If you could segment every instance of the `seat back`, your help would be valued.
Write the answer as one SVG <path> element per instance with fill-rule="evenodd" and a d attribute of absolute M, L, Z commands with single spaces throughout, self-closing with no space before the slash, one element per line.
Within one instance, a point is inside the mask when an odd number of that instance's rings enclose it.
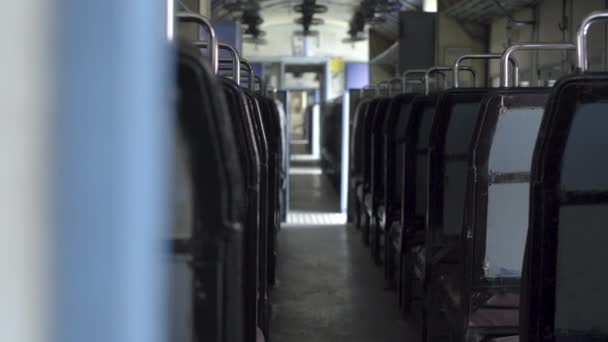
<path fill-rule="evenodd" d="M 322 126 L 321 153 L 321 165 L 323 169 L 323 173 L 329 177 L 335 187 L 339 188 L 340 181 L 341 159 L 342 125 L 342 99 L 340 96 L 339 98 L 325 106 L 324 115 Z"/>
<path fill-rule="evenodd" d="M 384 133 L 384 125 L 391 112 L 394 105 L 394 100 L 391 98 L 385 98 L 381 103 L 373 121 L 371 133 L 372 135 L 372 147 L 370 165 L 371 163 L 371 188 L 374 204 L 375 207 L 384 200 L 383 173 L 384 149 L 385 144 Z"/>
<path fill-rule="evenodd" d="M 268 137 L 271 142 L 272 153 L 270 173 L 270 202 L 269 211 L 270 223 L 268 241 L 268 266 L 267 277 L 269 286 L 273 286 L 275 278 L 276 248 L 275 244 L 276 235 L 280 228 L 281 218 L 281 194 L 284 174 L 283 167 L 283 161 L 284 145 L 282 119 L 276 103 L 273 99 L 259 95 L 260 101 L 264 104 L 262 112 L 265 119 L 265 124 L 268 129 Z"/>
<path fill-rule="evenodd" d="M 556 84 L 550 96 L 541 127 L 541 131 L 534 155 L 532 178 L 532 200 L 524 279 L 525 292 L 522 301 L 522 314 L 527 319 L 521 331 L 523 339 L 527 341 L 553 340 L 557 341 L 574 340 L 605 340 L 608 333 L 607 309 L 608 295 L 605 284 L 608 279 L 607 231 L 608 215 L 608 157 L 605 152 L 608 147 L 605 131 L 608 126 L 608 73 L 590 73 L 565 77 Z"/>
<path fill-rule="evenodd" d="M 351 178 L 358 178 L 362 177 L 363 171 L 363 152 L 364 138 L 363 132 L 365 128 L 365 119 L 367 115 L 369 107 L 371 103 L 371 99 L 366 99 L 359 102 L 356 108 L 353 120 L 351 137 L 350 156 L 350 172 Z"/>
<path fill-rule="evenodd" d="M 384 201 L 388 217 L 396 219 L 400 219 L 399 211 L 401 207 L 401 191 L 403 182 L 400 176 L 403 165 L 403 154 L 398 152 L 401 141 L 398 138 L 401 132 L 406 130 L 409 121 L 410 113 L 410 104 L 417 95 L 413 94 L 402 94 L 394 97 L 394 102 L 387 118 L 384 123 L 383 130 L 384 141 L 383 166 L 383 175 L 382 179 L 384 190 L 383 189 Z"/>
<path fill-rule="evenodd" d="M 389 118 L 393 110 L 394 102 L 393 98 L 386 98 L 382 104 L 383 112 L 378 112 L 374 119 L 371 132 L 372 136 L 371 174 L 372 187 L 372 191 L 375 201 L 381 201 L 384 199 L 383 194 L 383 180 L 384 174 L 382 169 L 384 160 L 385 142 L 384 127 L 385 123 Z"/>
<path fill-rule="evenodd" d="M 469 189 L 474 196 L 467 198 L 465 208 L 471 213 L 466 215 L 463 227 L 474 227 L 470 232 L 463 231 L 469 239 L 475 237 L 475 259 L 465 260 L 474 264 L 473 279 L 483 279 L 520 278 L 528 224 L 530 175 L 532 157 L 540 126 L 548 93 L 548 89 L 512 89 L 498 91 L 487 99 L 487 105 L 472 152 L 475 157 L 473 163 L 475 171 Z"/>
<path fill-rule="evenodd" d="M 363 131 L 365 144 L 364 149 L 364 158 L 363 162 L 364 172 L 364 183 L 366 186 L 366 190 L 371 193 L 372 189 L 371 187 L 373 182 L 374 170 L 373 157 L 375 154 L 377 136 L 376 136 L 375 132 L 380 125 L 386 113 L 390 100 L 387 98 L 377 98 L 373 100 L 374 106 L 370 106 L 370 111 L 366 119 L 366 128 L 364 132 Z"/>
<path fill-rule="evenodd" d="M 401 165 L 398 169 L 401 175 L 401 183 L 397 184 L 400 189 L 401 205 L 401 222 L 403 226 L 412 231 L 424 229 L 424 218 L 426 214 L 428 186 L 428 150 L 430 142 L 431 129 L 436 107 L 437 95 L 417 96 L 410 105 L 410 117 L 405 129 L 398 137 L 401 144 L 399 153 L 402 157 Z"/>
<path fill-rule="evenodd" d="M 467 174 L 464 213 L 455 255 L 445 263 L 434 268 L 434 279 L 443 279 L 443 284 L 437 286 L 455 289 L 453 297 L 447 296 L 444 305 L 452 324 L 452 332 L 458 336 L 464 336 L 466 328 L 475 328 L 474 333 L 485 337 L 516 333 L 518 321 L 519 283 L 528 222 L 529 178 L 532 155 L 548 91 L 547 89 L 514 89 L 498 89 L 484 98 L 481 104 L 470 150 L 470 167 Z"/>
<path fill-rule="evenodd" d="M 467 184 L 468 164 L 471 157 L 470 148 L 479 115 L 481 101 L 488 93 L 489 89 L 473 88 L 467 89 L 454 89 L 444 92 L 438 100 L 436 112 L 431 130 L 431 138 L 429 156 L 429 168 L 427 222 L 427 245 L 444 244 L 447 240 L 452 241 L 458 240 L 460 236 L 463 218 Z"/>
<path fill-rule="evenodd" d="M 269 208 L 271 204 L 271 176 L 270 174 L 272 154 L 268 136 L 269 127 L 264 125 L 264 120 L 261 101 L 259 97 L 249 89 L 244 89 L 253 122 L 255 129 L 256 141 L 260 155 L 260 176 L 259 193 L 260 197 L 259 204 L 259 224 L 257 237 L 258 249 L 257 248 L 258 272 L 257 280 L 258 286 L 258 324 L 265 336 L 268 336 L 268 308 L 268 244 L 271 218 L 269 214 Z"/>

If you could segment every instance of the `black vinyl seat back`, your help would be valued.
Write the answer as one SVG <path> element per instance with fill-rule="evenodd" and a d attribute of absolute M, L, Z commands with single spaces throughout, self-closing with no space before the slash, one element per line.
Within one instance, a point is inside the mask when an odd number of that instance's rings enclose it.
<path fill-rule="evenodd" d="M 478 340 L 517 333 L 519 296 L 519 286 L 528 222 L 529 184 L 532 156 L 548 92 L 546 88 L 516 88 L 496 90 L 482 100 L 474 133 L 474 139 L 470 147 L 471 162 L 468 174 L 464 216 L 456 255 L 447 266 L 439 264 L 432 279 L 442 279 L 441 287 L 454 290 L 454 296 L 445 296 L 443 305 L 448 321 L 452 322 L 452 333 L 460 340 L 473 336 Z"/>
<path fill-rule="evenodd" d="M 427 148 L 430 141 L 431 125 L 435 112 L 437 94 L 425 96 L 416 96 L 409 105 L 409 115 L 408 120 L 396 135 L 399 143 L 397 154 L 401 154 L 401 166 L 398 170 L 400 205 L 400 224 L 395 225 L 393 245 L 395 263 L 399 265 L 398 278 L 400 308 L 406 312 L 413 313 L 420 313 L 420 308 L 422 271 L 424 262 L 419 259 L 424 255 L 419 247 L 424 247 L 424 220 L 416 221 L 415 214 L 416 200 L 422 196 L 426 197 L 426 187 L 420 182 L 427 179 L 426 172 L 428 165 Z M 425 174 L 424 178 L 419 177 L 419 173 Z M 416 151 L 424 149 L 424 154 Z M 417 194 L 424 191 L 424 195 Z M 426 209 L 426 200 L 423 205 Z"/>
<path fill-rule="evenodd" d="M 400 222 L 401 216 L 401 194 L 403 187 L 402 173 L 403 161 L 403 141 L 398 138 L 406 129 L 409 121 L 411 103 L 418 94 L 407 93 L 396 95 L 393 99 L 391 107 L 383 124 L 383 133 L 384 145 L 382 167 L 383 176 L 381 181 L 384 210 L 380 219 L 384 226 L 383 254 L 385 279 L 390 287 L 397 287 L 399 282 L 399 252 L 401 228 Z"/>
<path fill-rule="evenodd" d="M 387 119 L 384 123 L 383 132 L 385 141 L 384 146 L 384 158 L 383 165 L 384 175 L 383 179 L 384 183 L 384 202 L 386 207 L 387 215 L 391 220 L 394 215 L 398 215 L 393 219 L 400 220 L 399 211 L 401 207 L 401 190 L 403 187 L 402 177 L 400 177 L 403 164 L 403 154 L 399 153 L 402 141 L 399 138 L 400 133 L 406 129 L 409 121 L 410 109 L 411 102 L 418 95 L 412 94 L 402 94 L 394 97 L 394 103 Z"/>
<path fill-rule="evenodd" d="M 371 172 L 370 176 L 371 182 L 370 186 L 373 200 L 374 208 L 383 203 L 384 197 L 383 175 L 384 149 L 385 145 L 384 124 L 388 117 L 389 117 L 395 102 L 392 98 L 384 98 L 379 105 L 377 112 L 373 120 L 371 130 L 371 140 L 372 144 L 370 160 L 370 166 Z"/>
<path fill-rule="evenodd" d="M 341 98 L 339 98 L 326 106 L 322 126 L 321 149 L 322 165 L 324 173 L 329 176 L 336 188 L 339 187 L 341 164 L 341 147 L 343 130 L 342 129 L 342 103 Z"/>
<path fill-rule="evenodd" d="M 179 326 L 175 328 L 183 333 L 191 333 L 198 339 L 212 341 L 224 341 L 228 338 L 241 338 L 245 319 L 242 313 L 245 307 L 244 301 L 245 295 L 242 291 L 244 266 L 242 223 L 245 219 L 245 193 L 246 177 L 241 171 L 242 164 L 238 156 L 238 143 L 234 129 L 237 124 L 230 118 L 225 96 L 213 92 L 218 88 L 218 82 L 208 66 L 201 60 L 199 51 L 185 44 L 178 49 L 177 64 L 177 137 L 176 152 L 177 160 L 176 173 L 178 189 L 178 208 L 184 205 L 192 207 L 183 211 L 178 209 L 174 245 L 174 255 L 188 256 L 173 263 L 173 290 L 186 299 L 180 302 L 181 309 L 174 313 Z M 232 300 L 227 300 L 225 294 L 229 295 Z M 193 307 L 185 308 L 190 302 Z M 221 274 L 230 274 L 224 278 Z"/>
<path fill-rule="evenodd" d="M 178 128 L 187 145 L 196 144 L 195 148 L 208 158 L 215 158 L 214 167 L 206 167 L 198 171 L 203 172 L 207 169 L 217 169 L 212 176 L 222 180 L 216 184 L 209 184 L 205 186 L 208 191 L 218 191 L 218 195 L 213 201 L 210 196 L 201 203 L 206 208 L 211 208 L 209 212 L 219 212 L 227 222 L 237 222 L 243 218 L 243 197 L 245 185 L 242 173 L 241 162 L 235 152 L 238 145 L 233 131 L 234 127 L 233 121 L 226 113 L 228 109 L 226 99 L 221 95 L 215 97 L 210 96 L 218 82 L 210 71 L 206 63 L 200 60 L 200 52 L 185 46 L 179 49 L 177 82 L 180 95 L 180 100 L 178 104 Z M 196 137 L 200 139 L 207 138 L 210 142 L 195 141 L 193 135 L 203 135 L 198 133 L 203 127 L 206 131 L 207 137 Z M 217 189 L 208 189 L 216 185 Z M 196 98 L 201 96 L 205 94 L 205 98 Z M 192 165 L 197 168 L 202 165 Z"/>
<path fill-rule="evenodd" d="M 363 148 L 364 142 L 363 133 L 365 129 L 365 119 L 367 115 L 369 107 L 371 103 L 371 99 L 366 99 L 359 102 L 356 108 L 353 120 L 351 137 L 350 158 L 350 175 L 352 180 L 362 179 L 363 171 Z"/>
<path fill-rule="evenodd" d="M 272 99 L 265 97 L 261 95 L 257 95 L 264 124 L 267 139 L 269 146 L 269 164 L 268 209 L 267 213 L 268 217 L 267 256 L 267 266 L 266 277 L 270 286 L 274 281 L 275 253 L 275 236 L 280 228 L 280 195 L 282 178 L 282 161 L 283 145 L 281 129 L 281 119 L 275 103 Z"/>
<path fill-rule="evenodd" d="M 268 336 L 269 311 L 268 292 L 268 244 L 271 218 L 269 214 L 269 206 L 271 205 L 270 184 L 270 169 L 271 149 L 267 135 L 268 127 L 265 127 L 260 100 L 251 90 L 244 89 L 255 130 L 257 147 L 260 152 L 260 178 L 259 191 L 260 197 L 258 237 L 258 253 L 257 257 L 258 263 L 258 292 L 257 296 L 258 300 L 258 323 L 265 336 Z"/>
<path fill-rule="evenodd" d="M 458 264 L 458 258 L 461 252 L 460 240 L 465 208 L 470 162 L 472 158 L 471 149 L 479 119 L 484 109 L 484 99 L 492 90 L 480 88 L 462 88 L 449 90 L 439 95 L 432 126 L 428 156 L 429 168 L 427 207 L 424 246 L 416 261 L 422 270 L 421 275 L 424 290 L 426 319 L 424 325 L 429 340 L 433 340 L 445 330 L 449 331 L 449 335 L 457 341 L 461 341 L 464 321 L 460 308 L 467 299 L 462 297 L 460 291 L 463 277 L 462 264 Z"/>
<path fill-rule="evenodd" d="M 469 189 L 472 196 L 468 196 L 465 207 L 467 211 L 463 227 L 474 227 L 470 233 L 463 230 L 463 238 L 475 238 L 475 250 L 471 252 L 474 272 L 471 277 L 477 280 L 481 279 L 502 282 L 504 278 L 518 280 L 521 276 L 526 237 L 528 229 L 530 174 L 532 163 L 532 156 L 537 139 L 549 90 L 545 88 L 537 89 L 517 89 L 501 90 L 487 99 L 487 107 L 472 151 L 475 157 L 473 161 L 474 171 Z"/>
<path fill-rule="evenodd" d="M 364 171 L 364 176 L 363 181 L 365 186 L 366 192 L 371 194 L 374 173 L 373 172 L 374 167 L 372 159 L 375 153 L 375 146 L 376 148 L 375 139 L 377 137 L 374 133 L 379 127 L 386 113 L 390 100 L 389 98 L 375 98 L 369 108 L 368 114 L 366 118 L 366 126 L 363 133 L 365 142 L 364 149 L 363 165 Z"/>
<path fill-rule="evenodd" d="M 365 134 L 368 114 L 375 108 L 376 104 L 373 98 L 360 99 L 356 108 L 353 120 L 351 137 L 349 174 L 350 178 L 350 191 L 352 194 L 352 205 L 353 209 L 352 216 L 357 228 L 361 228 L 363 224 L 363 218 L 362 214 L 363 204 L 363 185 L 365 169 L 364 167 L 365 143 Z"/>
<path fill-rule="evenodd" d="M 608 126 L 608 73 L 590 73 L 565 77 L 556 84 L 549 98 L 534 156 L 532 175 L 532 203 L 522 291 L 522 340 L 529 341 L 605 341 L 608 335 L 608 293 L 606 289 L 608 262 L 607 248 L 608 238 L 608 163 L 606 130 Z"/>
<path fill-rule="evenodd" d="M 401 165 L 398 169 L 400 173 L 399 193 L 401 206 L 401 224 L 409 231 L 416 231 L 423 230 L 427 207 L 428 169 L 428 153 L 430 142 L 432 124 L 434 119 L 437 100 L 437 95 L 417 96 L 411 103 L 410 117 L 405 130 L 398 135 L 401 146 Z"/>
<path fill-rule="evenodd" d="M 384 167 L 385 139 L 384 128 L 385 122 L 390 115 L 393 107 L 396 106 L 394 98 L 387 97 L 382 99 L 378 106 L 376 114 L 373 120 L 370 134 L 372 143 L 370 165 L 371 170 L 370 191 L 371 205 L 367 208 L 371 209 L 370 220 L 370 250 L 374 259 L 378 265 L 383 263 L 385 258 L 385 254 L 381 252 L 385 244 L 384 235 L 384 231 L 386 222 L 384 196 Z"/>
<path fill-rule="evenodd" d="M 468 167 L 471 156 L 470 149 L 479 115 L 482 99 L 488 94 L 489 90 L 480 88 L 470 88 L 468 89 L 453 89 L 442 93 L 438 100 L 436 112 L 432 125 L 429 158 L 428 200 L 427 217 L 427 244 L 444 244 L 447 240 L 454 241 L 460 239 L 467 183 Z"/>
<path fill-rule="evenodd" d="M 362 182 L 364 185 L 366 191 L 368 191 L 370 182 L 371 174 L 370 162 L 371 156 L 372 144 L 371 139 L 372 137 L 370 133 L 374 118 L 380 103 L 380 98 L 375 98 L 370 101 L 364 116 L 363 121 L 358 133 L 360 134 L 359 138 L 361 139 L 361 170 Z"/>

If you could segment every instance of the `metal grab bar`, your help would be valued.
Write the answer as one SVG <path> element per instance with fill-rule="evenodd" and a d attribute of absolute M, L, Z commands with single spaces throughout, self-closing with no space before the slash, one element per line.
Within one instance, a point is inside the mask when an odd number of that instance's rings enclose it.
<path fill-rule="evenodd" d="M 591 26 L 592 25 L 600 21 L 604 21 L 608 20 L 608 11 L 596 11 L 584 18 L 578 31 L 577 36 L 577 55 L 578 67 L 582 73 L 588 71 L 588 60 L 587 39 L 588 31 Z"/>
<path fill-rule="evenodd" d="M 364 96 L 365 89 L 366 90 L 372 90 L 374 91 L 376 96 L 380 95 L 379 94 L 379 87 L 376 85 L 375 85 L 369 84 L 371 85 L 367 85 L 362 88 L 361 95 L 360 97 Z"/>
<path fill-rule="evenodd" d="M 435 66 L 426 70 L 425 75 L 425 95 L 429 95 L 430 89 L 429 76 L 434 73 L 436 73 L 442 71 L 454 71 L 453 67 L 443 66 Z M 470 72 L 473 76 L 476 82 L 477 79 L 475 71 L 472 68 L 468 67 L 461 66 L 458 70 L 462 70 Z"/>
<path fill-rule="evenodd" d="M 414 75 L 418 74 L 422 75 L 422 79 L 426 73 L 426 69 L 411 69 L 403 72 L 401 77 L 402 87 L 403 91 L 405 92 L 407 88 L 407 84 L 408 76 L 410 75 Z"/>
<path fill-rule="evenodd" d="M 380 82 L 377 85 L 379 95 L 381 95 L 380 91 L 381 93 L 382 88 L 385 88 L 387 91 L 388 96 L 390 96 L 390 82 L 389 80 L 385 80 Z"/>
<path fill-rule="evenodd" d="M 491 53 L 487 54 L 469 54 L 461 56 L 457 59 L 454 65 L 453 70 L 453 76 L 454 88 L 459 88 L 459 71 L 460 65 L 463 61 L 467 60 L 478 59 L 476 60 L 483 59 L 488 60 L 492 59 L 496 59 L 500 60 L 503 54 L 500 53 Z M 513 67 L 514 75 L 513 73 L 514 84 L 519 84 L 519 64 L 515 59 L 511 58 L 509 60 Z M 477 87 L 477 81 L 475 85 Z"/>
<path fill-rule="evenodd" d="M 240 79 L 240 55 L 236 49 L 229 45 L 224 43 L 218 43 L 218 48 L 223 50 L 228 51 L 231 56 L 230 61 L 231 59 L 232 65 L 232 79 L 238 83 Z M 191 44 L 198 47 L 207 48 L 209 43 L 205 41 L 192 41 Z M 218 66 L 218 72 L 219 70 L 219 64 Z"/>
<path fill-rule="evenodd" d="M 249 89 L 253 89 L 253 87 L 256 75 L 254 74 L 253 69 L 251 65 L 246 59 L 242 58 L 240 58 L 240 67 L 239 69 L 245 70 L 247 73 L 248 87 Z M 229 58 L 220 58 L 219 61 L 221 63 L 232 63 L 232 60 Z M 229 67 L 221 65 L 220 64 L 219 70 L 232 70 L 233 68 L 234 67 Z M 240 81 L 242 77 L 242 73 L 238 83 L 240 84 Z"/>
<path fill-rule="evenodd" d="M 241 64 L 245 65 L 245 66 L 249 73 L 248 82 L 248 88 L 253 91 L 254 87 L 255 76 L 252 65 L 245 59 L 241 59 L 240 62 Z"/>
<path fill-rule="evenodd" d="M 501 58 L 501 71 L 500 75 L 501 81 L 503 87 L 509 87 L 510 84 L 508 76 L 509 72 L 509 67 L 511 56 L 514 52 L 524 50 L 572 50 L 576 49 L 576 45 L 569 43 L 524 43 L 514 45 L 506 49 Z"/>
<path fill-rule="evenodd" d="M 262 80 L 261 79 L 259 76 L 254 74 L 254 77 L 255 81 L 259 83 L 259 93 L 263 95 L 265 95 L 265 92 Z"/>
<path fill-rule="evenodd" d="M 210 59 L 213 72 L 217 75 L 218 69 L 218 43 L 215 32 L 210 22 L 205 18 L 199 15 L 187 12 L 179 12 L 175 15 L 179 22 L 186 23 L 194 23 L 199 25 L 207 30 L 209 38 L 209 43 L 211 44 L 210 55 Z"/>
<path fill-rule="evenodd" d="M 396 82 L 397 83 L 400 85 L 402 93 L 403 92 L 405 91 L 404 87 L 403 89 L 402 78 L 394 77 L 396 78 L 393 78 L 388 81 L 389 83 L 389 96 L 392 95 L 393 86 Z"/>

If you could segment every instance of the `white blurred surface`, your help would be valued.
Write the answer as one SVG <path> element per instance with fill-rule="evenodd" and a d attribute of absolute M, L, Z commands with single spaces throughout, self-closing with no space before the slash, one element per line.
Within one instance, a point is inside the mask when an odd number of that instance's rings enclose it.
<path fill-rule="evenodd" d="M 46 0 L 1 1 L 0 9 L 0 84 L 0 175 L 0 289 L 0 341 L 25 342 L 47 341 L 48 337 L 48 289 L 49 285 L 47 271 L 49 226 L 48 193 L 49 161 L 51 152 L 48 144 L 51 118 L 52 118 L 49 88 L 52 38 L 50 17 L 52 1 Z"/>

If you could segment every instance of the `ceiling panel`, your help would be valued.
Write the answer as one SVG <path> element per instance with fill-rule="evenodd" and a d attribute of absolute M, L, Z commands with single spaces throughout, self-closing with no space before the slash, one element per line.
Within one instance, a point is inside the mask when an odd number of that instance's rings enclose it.
<path fill-rule="evenodd" d="M 444 2 L 444 10 L 442 10 L 445 14 L 461 20 L 471 21 L 481 23 L 487 23 L 496 18 L 510 15 L 515 11 L 525 7 L 536 5 L 539 1 L 537 0 L 450 0 Z"/>
<path fill-rule="evenodd" d="M 265 22 L 290 21 L 300 16 L 300 14 L 293 11 L 293 7 L 301 2 L 301 0 L 261 0 L 257 2 L 261 8 L 260 13 Z M 317 4 L 328 6 L 328 12 L 323 14 L 318 14 L 314 16 L 327 20 L 349 23 L 354 12 L 358 7 L 361 1 L 359 0 L 317 0 Z M 233 9 L 238 6 L 239 1 L 231 0 L 212 0 L 212 11 L 215 19 L 233 19 L 238 18 L 240 12 Z M 392 13 L 387 13 L 382 16 L 384 21 L 373 25 L 373 27 L 384 35 L 393 38 L 397 35 L 398 10 Z M 420 10 L 422 5 L 422 0 L 400 0 L 402 10 Z"/>
<path fill-rule="evenodd" d="M 540 0 L 440 0 L 440 9 L 443 13 L 461 20 L 482 23 L 487 23 L 498 17 L 506 16 L 523 7 L 536 5 Z M 215 19 L 238 19 L 241 12 L 237 10 L 241 4 L 256 3 L 260 8 L 260 14 L 266 23 L 282 23 L 291 22 L 301 15 L 293 11 L 293 7 L 301 2 L 301 0 L 262 0 L 256 1 L 220 0 L 212 0 L 212 11 Z M 348 23 L 359 6 L 361 0 L 317 0 L 317 3 L 328 7 L 328 12 L 320 14 L 314 16 L 328 21 Z M 396 40 L 398 36 L 398 10 L 380 15 L 382 19 L 371 25 L 380 34 L 391 40 Z M 420 11 L 424 0 L 400 0 L 402 10 Z"/>

